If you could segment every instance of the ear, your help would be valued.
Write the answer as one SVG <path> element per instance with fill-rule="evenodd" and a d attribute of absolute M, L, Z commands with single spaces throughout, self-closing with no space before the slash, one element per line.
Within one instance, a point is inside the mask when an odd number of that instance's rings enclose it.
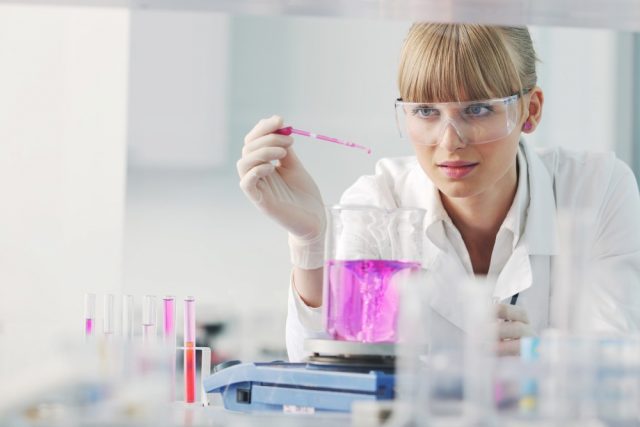
<path fill-rule="evenodd" d="M 537 86 L 534 86 L 529 93 L 525 95 L 525 101 L 527 104 L 527 108 L 528 116 L 523 117 L 522 130 L 525 133 L 533 133 L 539 124 L 542 116 L 542 109 L 544 102 L 544 95 L 542 89 Z"/>

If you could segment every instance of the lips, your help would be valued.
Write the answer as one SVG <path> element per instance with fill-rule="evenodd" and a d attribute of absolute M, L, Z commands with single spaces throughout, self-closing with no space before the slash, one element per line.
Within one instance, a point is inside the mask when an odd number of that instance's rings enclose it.
<path fill-rule="evenodd" d="M 462 178 L 472 172 L 478 164 L 477 162 L 459 161 L 446 161 L 444 162 L 437 163 L 437 166 L 444 174 L 450 178 L 458 179 Z"/>

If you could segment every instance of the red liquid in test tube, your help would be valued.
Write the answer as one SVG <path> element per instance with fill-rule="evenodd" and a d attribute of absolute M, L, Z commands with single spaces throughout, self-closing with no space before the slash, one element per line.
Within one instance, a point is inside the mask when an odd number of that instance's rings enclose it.
<path fill-rule="evenodd" d="M 184 372 L 185 378 L 184 382 L 185 386 L 185 400 L 187 403 L 191 403 L 195 402 L 195 381 L 196 377 L 195 360 L 195 299 L 192 297 L 187 297 L 184 301 L 184 345 L 185 349 L 184 362 Z"/>

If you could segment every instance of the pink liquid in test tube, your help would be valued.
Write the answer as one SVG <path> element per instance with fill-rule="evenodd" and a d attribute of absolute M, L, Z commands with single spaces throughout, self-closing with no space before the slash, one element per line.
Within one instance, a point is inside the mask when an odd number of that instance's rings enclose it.
<path fill-rule="evenodd" d="M 95 309 L 96 295 L 92 293 L 85 294 L 84 307 L 84 316 L 85 336 L 88 337 L 93 335 L 95 326 Z"/>
<path fill-rule="evenodd" d="M 93 331 L 93 325 L 94 319 L 90 318 L 86 318 L 85 321 L 85 335 L 87 336 L 91 336 Z"/>
<path fill-rule="evenodd" d="M 196 375 L 195 362 L 195 343 L 196 339 L 195 334 L 195 299 L 192 297 L 187 297 L 184 301 L 184 342 L 185 352 L 184 359 L 185 391 L 185 400 L 187 403 L 191 403 L 195 402 L 195 383 Z"/>
<path fill-rule="evenodd" d="M 171 371 L 170 394 L 170 400 L 174 402 L 175 398 L 176 358 L 176 340 L 175 317 L 175 298 L 172 296 L 164 296 L 163 301 L 162 310 L 163 314 L 162 318 L 163 318 L 162 328 L 163 334 L 163 342 L 170 354 Z"/>
<path fill-rule="evenodd" d="M 175 300 L 173 296 L 165 296 L 163 299 L 163 336 L 164 342 L 171 345 L 175 345 Z"/>

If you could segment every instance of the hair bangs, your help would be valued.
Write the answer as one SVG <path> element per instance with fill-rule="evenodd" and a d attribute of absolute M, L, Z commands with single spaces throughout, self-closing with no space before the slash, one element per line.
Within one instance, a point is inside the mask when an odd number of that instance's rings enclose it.
<path fill-rule="evenodd" d="M 415 24 L 406 41 L 401 54 L 401 64 L 399 72 L 399 88 L 402 99 L 409 102 L 457 102 L 504 97 L 519 92 L 522 88 L 518 72 L 498 27 L 490 27 L 474 25 L 440 24 Z"/>

